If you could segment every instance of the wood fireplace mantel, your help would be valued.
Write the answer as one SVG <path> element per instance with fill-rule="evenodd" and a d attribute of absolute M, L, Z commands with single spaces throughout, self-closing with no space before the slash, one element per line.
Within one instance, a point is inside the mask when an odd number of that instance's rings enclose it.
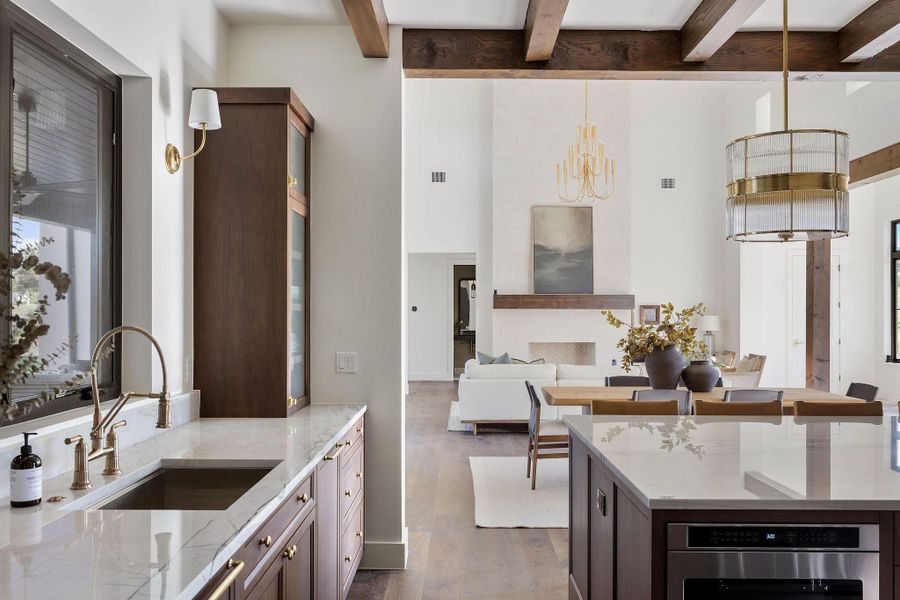
<path fill-rule="evenodd" d="M 635 308 L 634 295 L 591 294 L 570 294 L 562 295 L 540 294 L 516 295 L 495 295 L 493 297 L 493 309 L 550 309 L 593 310 L 605 309 L 616 310 L 630 310 Z"/>

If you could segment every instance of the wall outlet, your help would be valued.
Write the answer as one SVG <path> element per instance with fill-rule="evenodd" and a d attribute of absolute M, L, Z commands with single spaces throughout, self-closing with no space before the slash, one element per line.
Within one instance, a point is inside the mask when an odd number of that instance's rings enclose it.
<path fill-rule="evenodd" d="M 336 373 L 350 374 L 354 374 L 358 372 L 358 367 L 357 352 L 335 352 L 335 367 Z"/>
<path fill-rule="evenodd" d="M 186 358 L 184 362 L 184 383 L 186 384 L 192 382 L 193 376 L 193 362 L 192 358 Z"/>

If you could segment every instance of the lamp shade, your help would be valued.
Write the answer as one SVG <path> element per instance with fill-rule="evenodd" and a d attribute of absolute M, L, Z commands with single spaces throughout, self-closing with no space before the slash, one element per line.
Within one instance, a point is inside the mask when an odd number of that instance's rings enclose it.
<path fill-rule="evenodd" d="M 205 122 L 207 130 L 216 130 L 221 128 L 221 121 L 217 96 L 215 91 L 207 89 L 197 89 L 192 92 L 190 112 L 188 123 L 191 128 L 200 129 Z"/>
<path fill-rule="evenodd" d="M 719 316 L 706 315 L 701 317 L 698 329 L 702 331 L 718 332 L 721 328 L 721 325 Z"/>

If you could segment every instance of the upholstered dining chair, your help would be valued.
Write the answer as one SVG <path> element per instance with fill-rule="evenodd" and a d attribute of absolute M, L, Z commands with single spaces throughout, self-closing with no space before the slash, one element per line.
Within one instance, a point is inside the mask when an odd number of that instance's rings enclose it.
<path fill-rule="evenodd" d="M 811 401 L 795 401 L 794 406 L 794 416 L 859 417 L 876 417 L 883 416 L 883 406 L 881 401 L 857 402 L 833 402 Z"/>
<path fill-rule="evenodd" d="M 607 376 L 605 379 L 605 385 L 608 387 L 645 387 L 650 385 L 649 377 L 642 376 L 622 375 L 618 375 L 614 376 Z"/>
<path fill-rule="evenodd" d="M 782 391 L 759 389 L 742 389 L 738 390 L 729 390 L 725 391 L 724 400 L 725 403 L 744 402 L 768 402 L 773 401 L 782 402 L 784 394 Z"/>
<path fill-rule="evenodd" d="M 876 400 L 879 388 L 869 384 L 857 382 L 854 382 L 850 384 L 845 395 L 849 397 L 865 400 L 870 402 Z"/>
<path fill-rule="evenodd" d="M 688 390 L 669 390 L 654 389 L 650 390 L 635 390 L 632 395 L 632 400 L 641 402 L 652 401 L 667 401 L 674 400 L 678 402 L 678 414 L 683 415 L 690 415 L 691 411 L 691 392 Z"/>
<path fill-rule="evenodd" d="M 677 416 L 679 413 L 679 400 L 645 401 L 611 400 L 592 400 L 592 415 L 641 415 L 664 416 Z"/>
<path fill-rule="evenodd" d="M 782 416 L 782 402 L 777 400 L 757 402 L 734 402 L 730 403 L 726 402 L 703 400 L 695 400 L 693 404 L 694 414 L 698 416 Z"/>
<path fill-rule="evenodd" d="M 567 427 L 560 420 L 541 420 L 541 404 L 534 386 L 527 380 L 525 384 L 531 403 L 531 411 L 529 421 L 529 432 L 526 477 L 531 477 L 531 484 L 532 490 L 536 489 L 537 465 L 539 459 L 568 458 L 569 454 L 568 431 Z M 551 452 L 540 452 L 548 450 Z"/>

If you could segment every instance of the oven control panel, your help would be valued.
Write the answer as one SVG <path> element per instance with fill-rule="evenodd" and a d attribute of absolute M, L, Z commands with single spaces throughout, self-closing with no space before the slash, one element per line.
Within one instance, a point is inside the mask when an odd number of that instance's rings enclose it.
<path fill-rule="evenodd" d="M 687 528 L 687 548 L 780 548 L 803 549 L 858 549 L 860 545 L 860 536 L 858 527 L 800 526 L 760 526 L 694 525 Z"/>

